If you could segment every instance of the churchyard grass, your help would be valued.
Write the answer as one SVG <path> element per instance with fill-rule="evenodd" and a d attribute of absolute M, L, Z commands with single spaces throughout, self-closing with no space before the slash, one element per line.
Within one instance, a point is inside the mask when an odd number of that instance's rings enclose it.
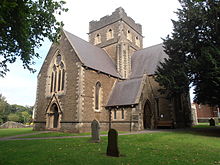
<path fill-rule="evenodd" d="M 106 156 L 107 142 L 107 137 L 101 137 L 101 143 L 90 143 L 90 137 L 65 139 L 55 139 L 31 140 L 23 141 L 25 140 L 11 141 L 0 141 L 0 164 L 4 165 L 21 165 L 25 164 L 38 165 L 51 165 L 49 164 L 58 165 L 80 164 L 108 165 L 128 164 L 133 165 L 177 165 L 220 165 L 220 148 L 219 137 L 215 137 L 181 132 L 162 132 L 158 133 L 154 133 L 130 135 L 125 135 L 119 136 L 119 150 L 122 156 L 118 158 Z"/>
<path fill-rule="evenodd" d="M 198 125 L 194 125 L 193 128 L 206 128 L 210 127 L 209 123 L 198 123 Z M 220 126 L 220 123 L 215 124 L 218 125 Z"/>
<path fill-rule="evenodd" d="M 59 132 L 46 132 L 48 133 L 43 133 L 31 135 L 19 137 L 20 138 L 38 138 L 51 137 L 55 137 L 70 136 L 78 136 L 91 135 L 91 134 L 90 132 L 82 133 L 77 133 L 79 134 L 75 133 L 71 133 Z M 102 131 L 101 130 L 100 135 L 104 135 L 109 133 L 106 131 Z M 121 133 L 128 133 L 124 131 L 123 131 L 118 132 Z"/>
<path fill-rule="evenodd" d="M 0 137 L 4 137 L 17 135 L 30 133 L 34 133 L 36 131 L 32 131 L 33 128 L 29 127 L 30 128 L 14 128 L 4 129 L 0 129 Z"/>

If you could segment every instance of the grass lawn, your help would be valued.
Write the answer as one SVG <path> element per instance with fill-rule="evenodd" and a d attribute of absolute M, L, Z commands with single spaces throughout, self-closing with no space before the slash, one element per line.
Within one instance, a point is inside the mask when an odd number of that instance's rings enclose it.
<path fill-rule="evenodd" d="M 105 156 L 107 144 L 107 137 L 101 137 L 101 143 L 89 143 L 89 138 L 56 139 L 46 140 L 30 140 L 26 141 L 22 140 L 16 141 L 0 141 L 0 165 L 21 165 L 25 164 L 34 165 L 63 165 L 76 164 L 89 165 L 93 164 L 98 165 L 116 165 L 120 164 L 141 165 L 191 165 L 195 164 L 202 165 L 220 165 L 220 137 L 214 137 L 191 134 L 192 133 L 176 132 L 162 132 L 160 133 L 128 135 L 119 136 L 119 149 L 122 156 L 118 158 L 110 157 Z"/>
<path fill-rule="evenodd" d="M 210 123 L 197 123 L 199 124 L 192 127 L 195 128 L 206 128 L 210 127 L 209 124 Z M 220 126 L 220 123 L 215 124 Z"/>
<path fill-rule="evenodd" d="M 8 129 L 0 129 L 0 137 L 4 137 L 17 135 L 29 133 L 33 133 L 36 132 L 31 130 L 34 128 L 12 128 Z"/>
<path fill-rule="evenodd" d="M 39 134 L 30 135 L 19 137 L 20 138 L 37 138 L 41 137 L 39 138 L 43 137 L 41 138 L 46 137 L 55 137 L 70 136 L 80 136 L 87 135 L 91 135 L 91 134 L 90 132 L 84 133 L 73 133 L 57 132 L 49 132 L 45 133 L 43 132 Z M 102 135 L 108 134 L 108 133 L 107 131 L 103 131 L 99 133 Z M 121 131 L 118 133 L 126 133 L 125 131 Z"/>

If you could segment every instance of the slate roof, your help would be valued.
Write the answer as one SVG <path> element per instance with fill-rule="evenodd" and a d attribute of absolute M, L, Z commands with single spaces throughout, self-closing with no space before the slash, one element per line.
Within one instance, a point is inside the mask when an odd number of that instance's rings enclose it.
<path fill-rule="evenodd" d="M 159 63 L 164 61 L 164 58 L 168 58 L 168 56 L 164 51 L 163 44 L 160 44 L 153 46 L 134 52 L 133 56 L 132 57 L 132 72 L 129 80 L 121 81 L 123 82 L 118 82 L 116 83 L 112 93 L 108 102 L 106 106 L 108 107 L 111 106 L 116 106 L 129 105 L 138 104 L 139 102 L 140 93 L 138 93 L 142 91 L 143 86 L 141 82 L 144 80 L 144 74 L 148 75 L 152 75 L 156 73 L 155 72 Z"/>
<path fill-rule="evenodd" d="M 64 30 L 63 30 L 65 34 L 76 53 L 80 60 L 84 65 L 88 67 L 116 77 L 120 78 L 120 76 L 117 72 L 116 68 L 116 64 L 113 61 L 104 50 L 96 46 L 95 46 L 88 42 Z"/>
<path fill-rule="evenodd" d="M 132 67 L 130 79 L 116 82 L 116 83 L 108 101 L 106 107 L 117 106 L 122 106 L 138 104 L 141 92 L 143 87 L 143 83 L 142 83 L 145 79 L 144 74 L 151 75 L 155 74 L 155 72 L 159 63 L 164 61 L 164 58 L 168 58 L 168 55 L 164 51 L 163 44 L 157 44 L 159 45 L 152 46 L 135 52 L 132 56 L 131 63 Z M 82 63 L 86 66 L 95 70 L 111 75 L 115 77 L 121 78 L 116 69 L 116 65 L 113 61 L 104 50 L 96 46 L 95 46 L 88 42 L 83 40 L 80 38 L 66 31 L 64 31 L 65 34 L 76 53 Z"/>
<path fill-rule="evenodd" d="M 140 93 L 142 90 L 142 80 L 145 78 L 139 78 L 135 79 L 131 79 L 118 82 L 117 81 L 110 97 L 106 106 L 107 107 L 114 106 L 131 105 L 137 104 L 139 103 Z"/>
<path fill-rule="evenodd" d="M 134 52 L 133 56 L 132 54 L 132 59 L 131 63 L 132 69 L 130 78 L 141 77 L 145 72 L 147 75 L 151 75 L 155 74 L 155 72 L 159 63 L 164 61 L 164 58 L 168 58 L 168 56 L 164 51 L 163 44 L 159 44 Z"/>

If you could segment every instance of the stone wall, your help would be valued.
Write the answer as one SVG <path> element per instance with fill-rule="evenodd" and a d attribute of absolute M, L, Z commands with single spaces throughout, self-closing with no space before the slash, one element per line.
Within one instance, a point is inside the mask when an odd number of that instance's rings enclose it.
<path fill-rule="evenodd" d="M 82 98 L 82 106 L 80 112 L 81 110 L 81 118 L 80 123 L 81 121 L 80 127 L 80 132 L 87 132 L 91 130 L 91 122 L 95 119 L 96 119 L 100 122 L 101 130 L 108 130 L 109 115 L 109 111 L 105 109 L 105 105 L 106 105 L 115 82 L 116 82 L 116 79 L 107 75 L 98 72 L 90 69 L 84 69 L 83 91 L 81 94 Z M 100 97 L 100 107 L 97 111 L 95 108 L 95 87 L 97 82 L 101 82 Z"/>
<path fill-rule="evenodd" d="M 63 34 L 59 43 L 56 43 L 52 44 L 47 56 L 41 69 L 38 76 L 38 82 L 36 102 L 35 124 L 34 129 L 36 130 L 40 130 L 45 129 L 46 123 L 46 112 L 53 95 L 55 94 L 56 98 L 58 99 L 58 103 L 61 109 L 62 113 L 61 125 L 61 129 L 65 129 L 67 126 L 69 130 L 69 124 L 66 123 L 71 122 L 72 122 L 76 120 L 77 99 L 76 93 L 78 72 L 78 66 L 79 60 L 74 50 L 67 39 L 64 34 Z M 48 95 L 48 91 L 45 90 L 50 88 L 45 87 L 48 85 L 50 86 L 47 81 L 49 75 L 47 74 L 51 61 L 57 50 L 59 50 L 61 55 L 64 57 L 64 62 L 66 66 L 66 71 L 65 88 L 64 93 L 60 94 L 55 92 L 50 93 L 50 95 Z"/>

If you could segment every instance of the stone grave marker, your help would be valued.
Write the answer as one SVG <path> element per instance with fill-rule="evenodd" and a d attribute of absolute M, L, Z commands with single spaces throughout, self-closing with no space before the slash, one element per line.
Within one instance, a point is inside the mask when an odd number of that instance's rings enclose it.
<path fill-rule="evenodd" d="M 110 129 L 108 133 L 108 141 L 107 152 L 107 156 L 119 157 L 118 141 L 118 134 L 116 130 L 114 129 Z"/>
<path fill-rule="evenodd" d="M 215 126 L 215 121 L 212 117 L 210 120 L 209 118 L 209 125 L 211 126 Z"/>
<path fill-rule="evenodd" d="M 99 141 L 100 143 L 100 124 L 98 120 L 94 119 L 91 124 L 92 142 L 98 143 Z"/>

